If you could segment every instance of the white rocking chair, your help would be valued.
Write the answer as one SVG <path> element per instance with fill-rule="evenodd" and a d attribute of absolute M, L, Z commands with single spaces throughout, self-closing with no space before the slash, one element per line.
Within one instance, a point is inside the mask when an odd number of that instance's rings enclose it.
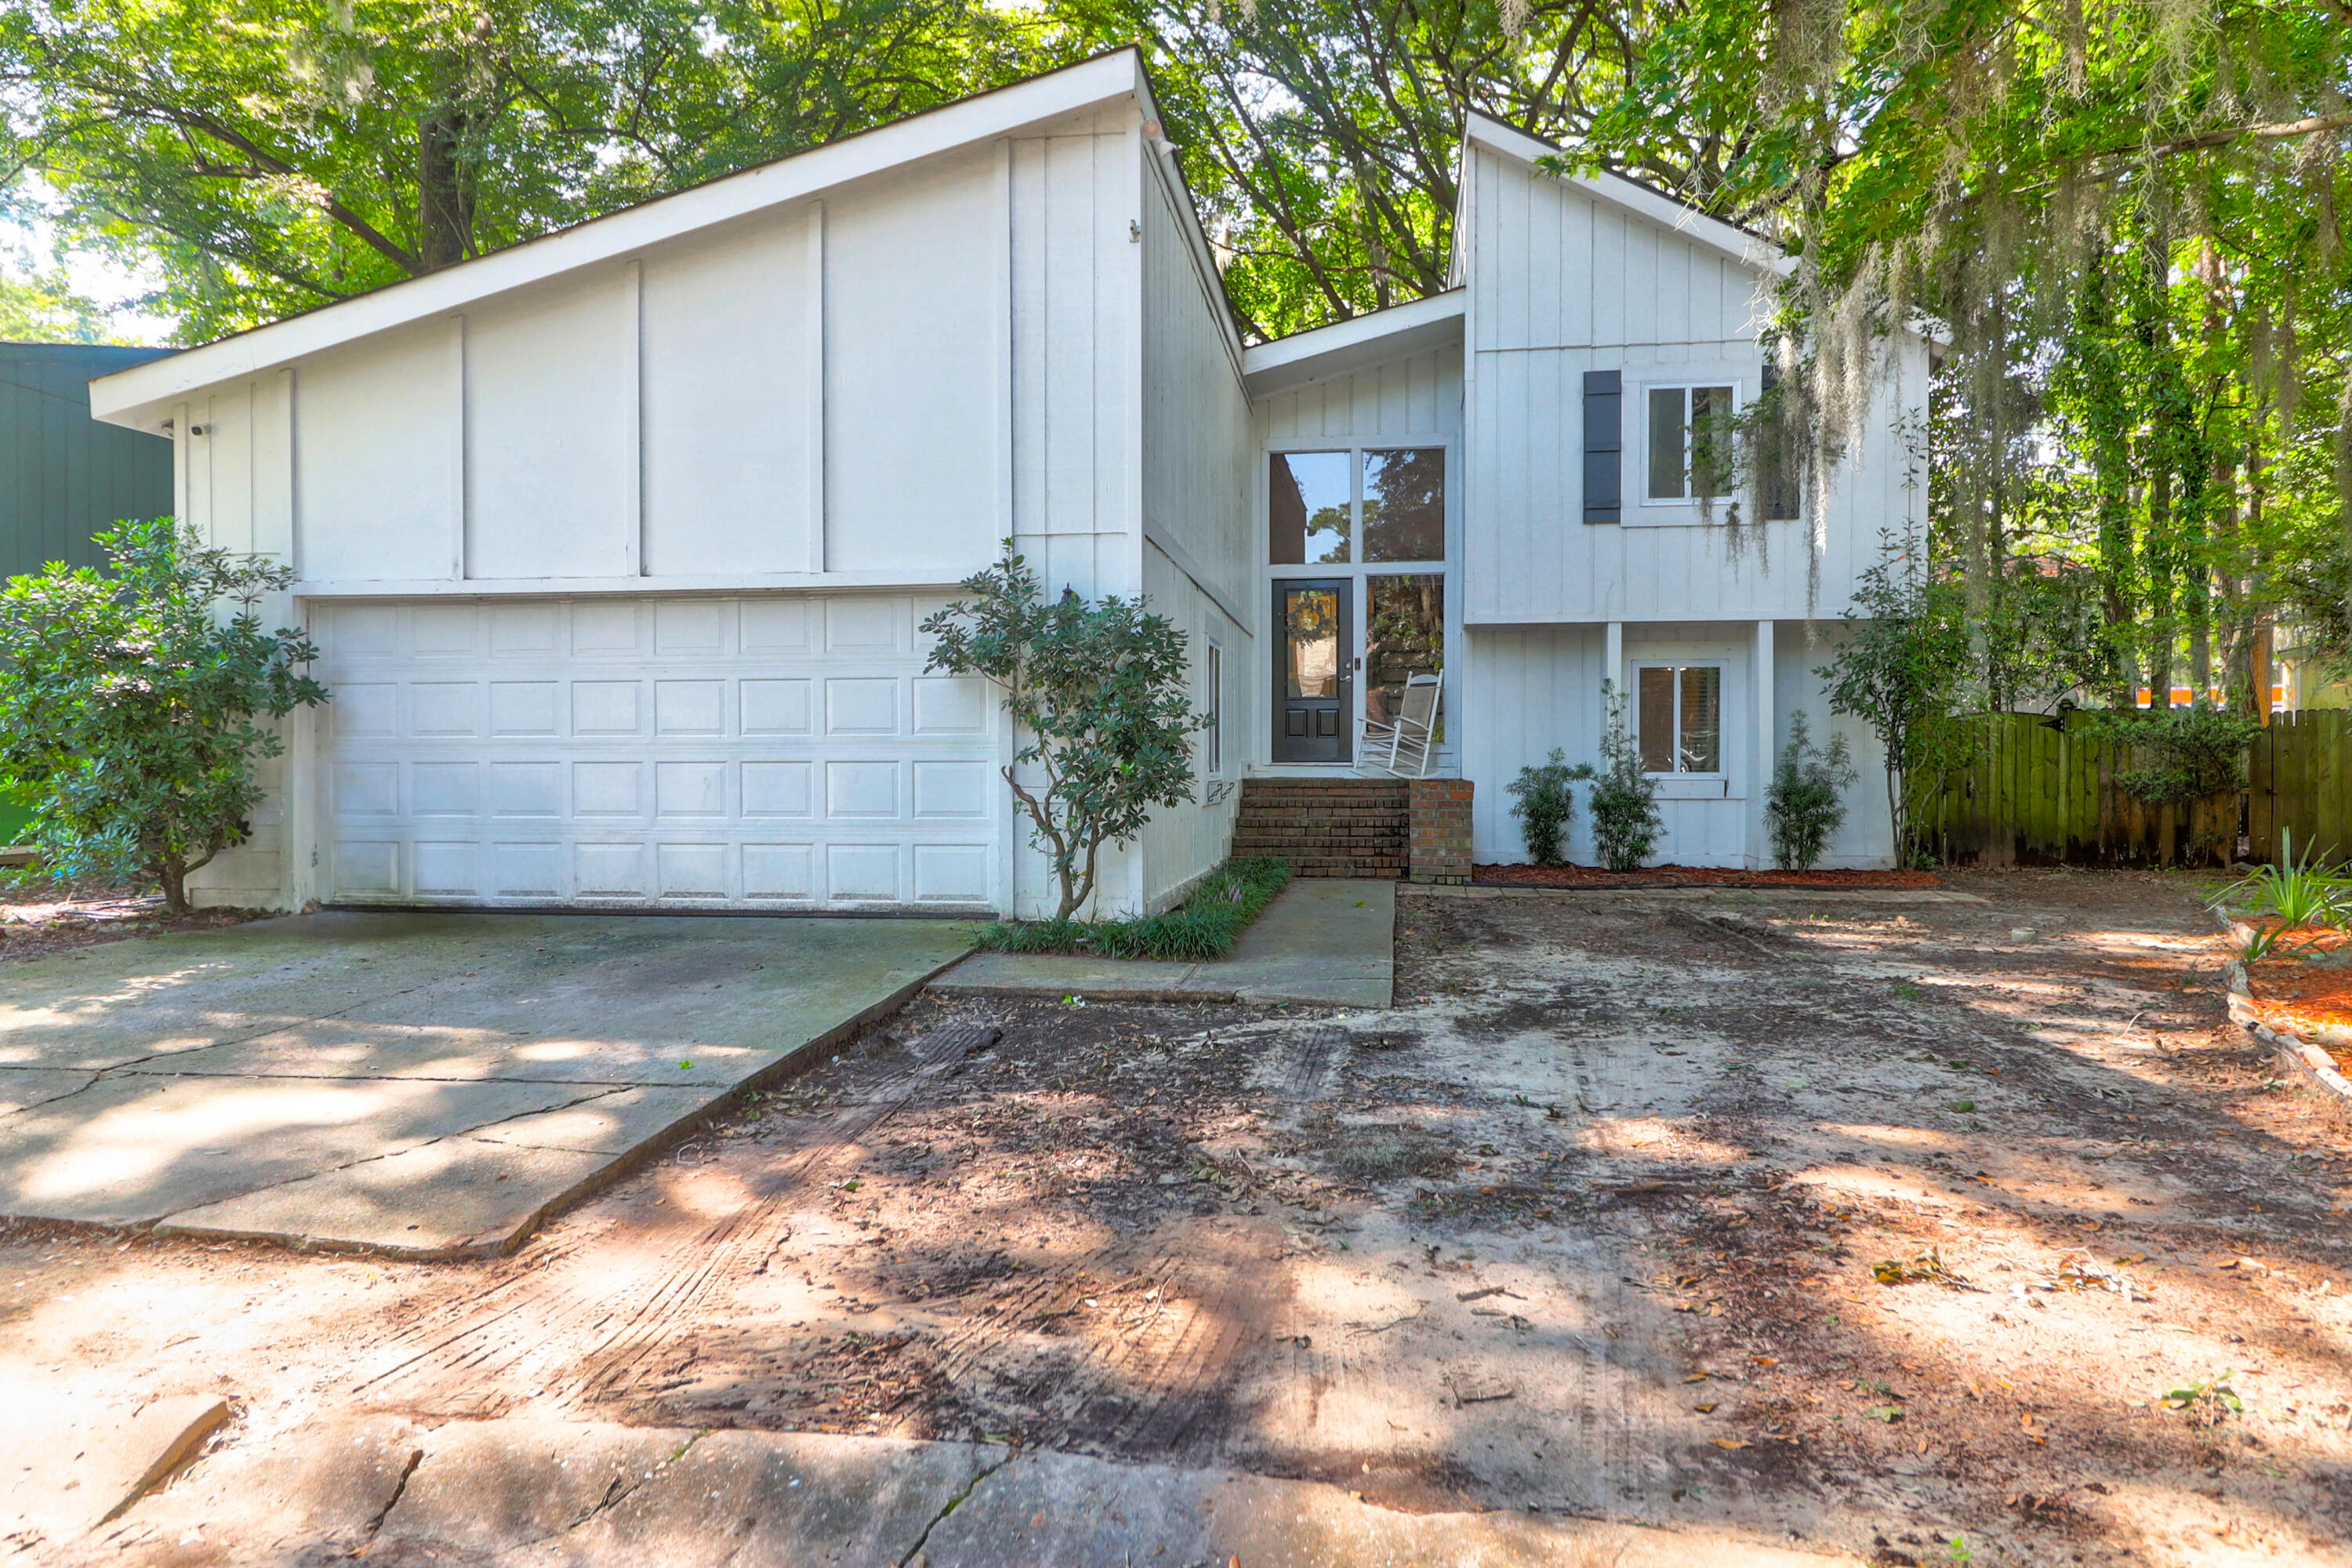
<path fill-rule="evenodd" d="M 1366 719 L 1358 772 L 1376 769 L 1399 777 L 1427 777 L 1433 763 L 1433 735 L 1437 726 L 1443 679 L 1434 673 L 1410 676 L 1403 689 L 1398 711 L 1389 722 Z"/>

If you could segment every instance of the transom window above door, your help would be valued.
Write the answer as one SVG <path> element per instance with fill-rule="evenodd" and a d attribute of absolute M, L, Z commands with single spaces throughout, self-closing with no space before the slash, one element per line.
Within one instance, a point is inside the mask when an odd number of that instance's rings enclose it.
<path fill-rule="evenodd" d="M 1444 555 L 1445 453 L 1442 447 L 1408 447 L 1276 453 L 1269 459 L 1268 563 L 1276 566 L 1442 563 Z"/>
<path fill-rule="evenodd" d="M 1722 773 L 1722 666 L 1721 665 L 1642 665 L 1636 671 L 1638 746 L 1643 772 L 1655 774 Z"/>

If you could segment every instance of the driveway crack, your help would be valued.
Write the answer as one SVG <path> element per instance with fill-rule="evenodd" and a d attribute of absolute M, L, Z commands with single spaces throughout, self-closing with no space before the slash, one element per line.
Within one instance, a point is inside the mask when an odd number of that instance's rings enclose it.
<path fill-rule="evenodd" d="M 391 1495 L 364 1527 L 364 1535 L 367 1542 L 372 1543 L 382 1530 L 386 1521 L 404 1495 L 411 1479 L 420 1466 L 425 1456 L 423 1447 L 411 1448 L 406 1463 L 394 1485 Z"/>
<path fill-rule="evenodd" d="M 932 1518 L 926 1522 L 920 1534 L 908 1552 L 898 1560 L 897 1568 L 916 1568 L 921 1563 L 928 1540 L 939 1525 L 971 1498 L 983 1482 L 1015 1461 L 1016 1456 L 1008 1456 L 974 1475 L 959 1492 L 950 1498 Z"/>

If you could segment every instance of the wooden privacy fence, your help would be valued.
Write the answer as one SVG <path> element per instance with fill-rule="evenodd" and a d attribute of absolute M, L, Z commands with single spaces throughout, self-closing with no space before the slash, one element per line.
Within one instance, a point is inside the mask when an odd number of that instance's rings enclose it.
<path fill-rule="evenodd" d="M 2315 710 L 2273 715 L 2273 722 L 2250 749 L 2247 835 L 2254 860 L 2277 862 L 2288 837 L 2298 860 L 2312 851 L 2331 865 L 2352 858 L 2352 712 L 2341 710 Z"/>
<path fill-rule="evenodd" d="M 2150 806 L 2129 796 L 2115 783 L 2116 773 L 2145 762 L 2129 748 L 2090 735 L 2091 714 L 2071 713 L 2062 721 L 2025 713 L 1984 716 L 1982 742 L 1969 763 L 1913 781 L 1912 816 L 1921 841 L 1950 860 L 1988 864 L 2156 865 L 2226 863 L 2244 837 L 2255 860 L 2275 860 L 2289 837 L 2298 858 L 2310 849 L 2332 863 L 2352 858 L 2352 713 L 2325 710 L 2277 714 L 2249 749 L 2249 788 L 2242 795 Z"/>

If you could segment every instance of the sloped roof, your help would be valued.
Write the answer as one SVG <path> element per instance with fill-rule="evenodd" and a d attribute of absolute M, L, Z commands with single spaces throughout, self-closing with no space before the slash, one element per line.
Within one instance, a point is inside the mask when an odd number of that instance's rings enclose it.
<path fill-rule="evenodd" d="M 1149 119 L 1156 115 L 1140 54 L 1130 47 L 827 142 L 423 275 L 227 337 L 91 383 L 91 412 L 118 425 L 154 426 L 173 401 L 196 389 L 268 370 L 313 353 L 418 321 L 454 314 L 481 300 L 589 265 L 625 258 L 678 236 L 754 214 L 950 150 L 1060 121 L 1132 97 Z"/>

